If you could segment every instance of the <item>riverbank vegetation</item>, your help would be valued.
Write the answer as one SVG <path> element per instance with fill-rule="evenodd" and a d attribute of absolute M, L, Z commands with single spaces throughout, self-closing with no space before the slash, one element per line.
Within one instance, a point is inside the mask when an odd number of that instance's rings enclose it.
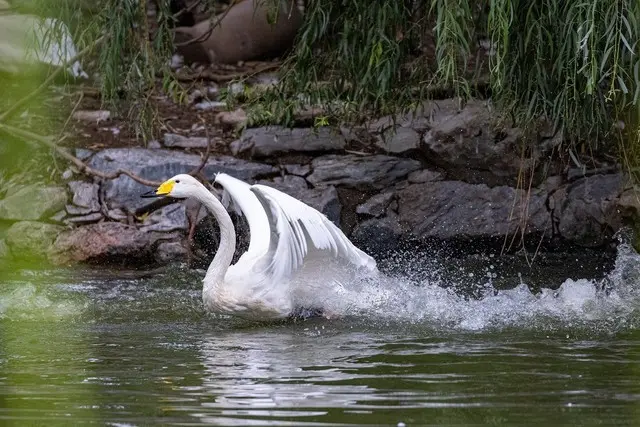
<path fill-rule="evenodd" d="M 618 155 L 634 171 L 640 156 L 640 3 L 635 0 L 604 0 L 589 2 L 498 0 L 405 0 L 355 1 L 311 0 L 304 1 L 304 23 L 294 47 L 283 63 L 280 84 L 265 91 L 248 91 L 228 97 L 229 102 L 241 102 L 249 112 L 250 123 L 293 123 L 295 111 L 311 106 L 319 108 L 319 124 L 331 124 L 415 108 L 425 99 L 452 96 L 489 98 L 506 119 L 528 129 L 551 124 L 555 132 L 562 132 L 568 152 L 601 150 Z M 59 18 L 70 27 L 80 52 L 86 53 L 88 67 L 99 76 L 97 83 L 102 103 L 125 108 L 140 135 L 151 127 L 154 119 L 153 98 L 160 93 L 169 94 L 177 103 L 185 99 L 186 87 L 175 76 L 168 63 L 174 50 L 171 29 L 193 8 L 193 4 L 160 1 L 146 3 L 121 0 L 91 3 L 74 0 L 24 0 L 11 3 L 15 11 Z M 209 0 L 211 10 L 220 7 L 219 1 Z M 261 0 L 275 5 L 278 0 Z"/>

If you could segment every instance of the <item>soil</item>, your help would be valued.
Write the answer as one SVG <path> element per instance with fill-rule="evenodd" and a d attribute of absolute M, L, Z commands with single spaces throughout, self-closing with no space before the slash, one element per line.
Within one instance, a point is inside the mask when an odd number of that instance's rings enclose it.
<path fill-rule="evenodd" d="M 165 96 L 161 95 L 155 97 L 152 101 L 152 107 L 156 112 L 150 132 L 157 139 L 161 139 L 164 133 L 174 133 L 189 137 L 206 137 L 207 135 L 202 124 L 206 122 L 208 134 L 212 143 L 212 154 L 228 154 L 228 144 L 237 138 L 237 132 L 233 129 L 228 129 L 215 122 L 215 116 L 222 110 L 199 111 L 192 105 L 180 105 Z M 146 140 L 136 134 L 130 119 L 126 116 L 126 112 L 118 114 L 111 111 L 111 118 L 105 121 L 97 123 L 79 121 L 71 118 L 65 132 L 73 137 L 67 140 L 65 145 L 96 150 L 107 148 L 138 147 L 147 147 L 152 140 Z M 101 102 L 97 97 L 84 97 L 76 109 L 90 111 L 103 109 Z"/>

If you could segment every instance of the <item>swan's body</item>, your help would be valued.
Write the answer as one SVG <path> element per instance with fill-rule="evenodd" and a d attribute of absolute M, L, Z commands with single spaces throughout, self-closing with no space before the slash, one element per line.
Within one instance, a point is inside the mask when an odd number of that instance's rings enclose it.
<path fill-rule="evenodd" d="M 220 245 L 203 281 L 203 300 L 207 310 L 258 320 L 270 320 L 288 317 L 296 310 L 303 308 L 323 309 L 317 306 L 320 294 L 338 289 L 358 271 L 377 272 L 374 259 L 353 245 L 343 233 L 321 213 L 292 197 L 273 188 L 261 185 L 250 185 L 225 174 L 218 174 L 215 181 L 224 187 L 223 202 L 230 202 L 239 207 L 249 223 L 251 237 L 248 249 L 233 266 L 231 262 L 236 248 L 236 238 L 234 226 L 223 204 L 199 182 L 189 175 L 178 175 L 162 184 L 155 194 L 181 198 L 192 197 L 201 202 L 217 220 L 220 228 Z"/>

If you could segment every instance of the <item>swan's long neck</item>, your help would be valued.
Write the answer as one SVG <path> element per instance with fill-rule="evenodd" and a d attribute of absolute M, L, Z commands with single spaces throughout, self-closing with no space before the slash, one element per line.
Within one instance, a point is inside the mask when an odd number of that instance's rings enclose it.
<path fill-rule="evenodd" d="M 207 209 L 215 218 L 219 226 L 220 234 L 220 243 L 217 251 L 207 271 L 204 281 L 204 287 L 206 291 L 220 283 L 221 283 L 232 261 L 236 246 L 236 238 L 235 229 L 231 219 L 226 210 L 219 200 L 203 186 L 199 191 L 196 197 Z"/>

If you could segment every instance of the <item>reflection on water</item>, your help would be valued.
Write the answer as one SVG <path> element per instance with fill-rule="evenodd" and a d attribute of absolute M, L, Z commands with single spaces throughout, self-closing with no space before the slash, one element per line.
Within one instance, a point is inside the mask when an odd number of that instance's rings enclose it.
<path fill-rule="evenodd" d="M 147 277 L 105 275 L 88 273 L 22 271 L 0 285 L 1 344 L 0 349 L 0 425 L 59 425 L 84 424 L 128 426 L 149 425 L 417 425 L 602 425 L 637 425 L 640 399 L 640 334 L 638 323 L 640 257 L 623 245 L 612 272 L 597 280 L 575 277 L 535 294 L 517 279 L 510 290 L 498 291 L 491 287 L 492 275 L 478 280 L 478 299 L 442 286 L 436 277 L 394 277 L 374 283 L 363 283 L 357 294 L 343 296 L 354 315 L 338 320 L 317 319 L 273 325 L 257 325 L 205 313 L 202 309 L 198 279 L 180 271 Z"/>

